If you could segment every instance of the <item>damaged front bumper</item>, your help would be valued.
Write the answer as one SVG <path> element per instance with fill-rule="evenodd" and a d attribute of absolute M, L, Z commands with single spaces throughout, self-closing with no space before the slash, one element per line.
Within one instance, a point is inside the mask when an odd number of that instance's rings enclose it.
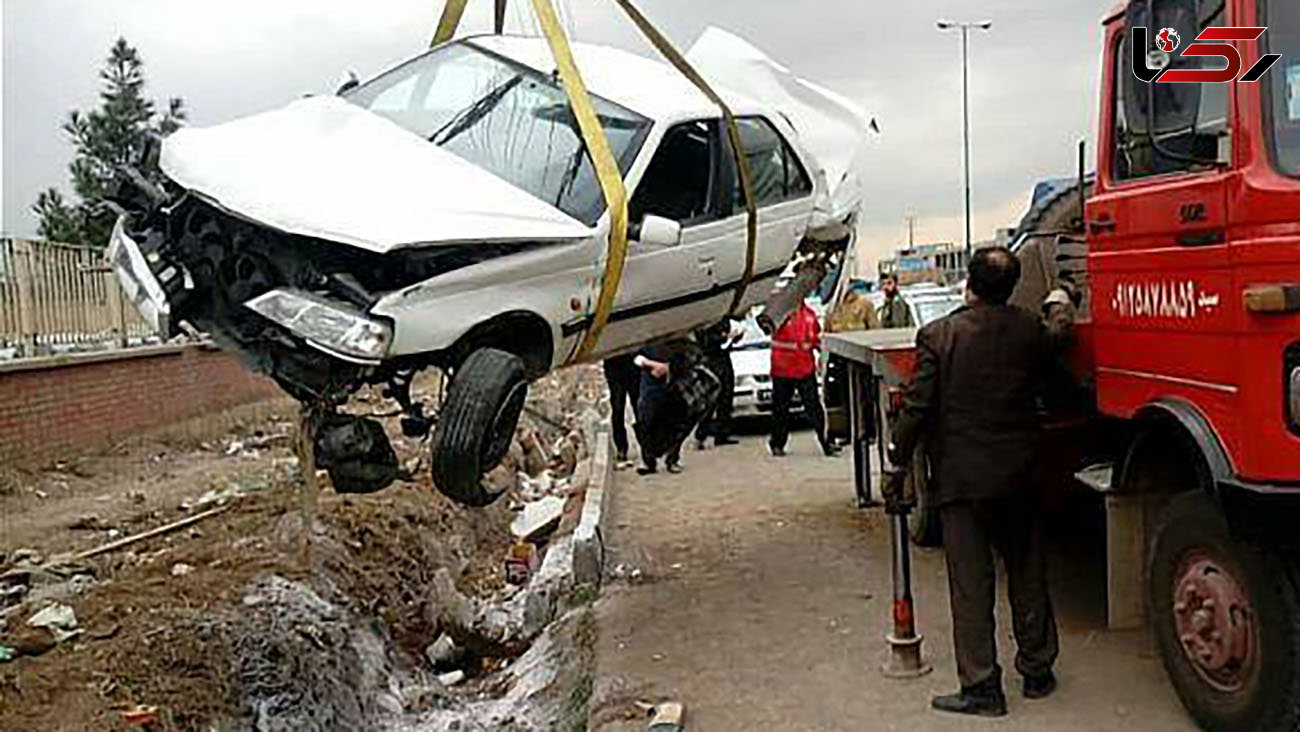
<path fill-rule="evenodd" d="M 125 217 L 120 217 L 112 232 L 107 257 L 116 275 L 123 292 L 136 308 L 145 323 L 165 339 L 176 335 L 175 325 L 171 316 L 171 309 L 161 281 L 150 266 L 138 243 L 125 233 Z M 176 268 L 169 266 L 166 270 L 187 278 L 189 276 Z"/>

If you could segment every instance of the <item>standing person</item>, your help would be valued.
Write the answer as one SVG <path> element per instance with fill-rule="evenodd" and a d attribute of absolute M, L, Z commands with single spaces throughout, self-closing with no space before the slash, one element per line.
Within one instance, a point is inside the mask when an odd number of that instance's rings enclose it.
<path fill-rule="evenodd" d="M 798 392 L 804 409 L 811 421 L 824 454 L 828 456 L 836 455 L 837 450 L 827 439 L 825 431 L 825 419 L 819 395 L 816 374 L 816 353 L 820 348 L 820 328 L 816 314 L 804 301 L 798 306 L 774 332 L 771 345 L 771 374 L 773 386 L 773 429 L 768 443 L 773 456 L 784 456 L 788 437 L 790 417 L 789 410 L 794 393 Z"/>
<path fill-rule="evenodd" d="M 899 292 L 897 276 L 893 274 L 886 274 L 881 277 L 882 290 L 885 296 L 885 300 L 880 309 L 879 318 L 881 328 L 910 328 L 915 326 L 910 307 Z"/>
<path fill-rule="evenodd" d="M 668 472 L 681 473 L 681 446 L 694 424 L 688 422 L 687 406 L 676 391 L 670 387 L 673 379 L 688 379 L 693 365 L 688 345 L 681 340 L 644 347 L 635 356 L 634 363 L 640 372 L 637 431 L 643 465 L 636 470 L 639 475 L 656 474 L 659 458 L 664 458 Z"/>
<path fill-rule="evenodd" d="M 895 428 L 889 454 L 894 465 L 906 466 L 925 428 L 937 474 L 937 493 L 949 579 L 955 653 L 961 686 L 959 693 L 933 698 L 932 707 L 942 711 L 989 716 L 1002 716 L 1007 712 L 995 642 L 995 569 L 992 551 L 996 549 L 1005 563 L 1017 645 L 1016 668 L 1024 678 L 1024 696 L 1033 699 L 1045 697 L 1056 688 L 1052 668 L 1058 654 L 1057 632 L 1047 585 L 1041 528 L 1030 481 L 1032 462 L 1040 439 L 1035 399 L 1054 354 L 1046 329 L 1035 315 L 1006 304 L 1020 275 L 1019 262 L 1005 246 L 977 251 L 970 264 L 966 306 L 926 326 L 918 333 L 916 373 Z"/>
<path fill-rule="evenodd" d="M 843 357 L 832 354 L 828 357 L 824 383 L 825 408 L 827 416 L 827 434 L 832 439 L 849 440 L 848 414 L 849 390 L 848 378 L 849 374 L 848 363 Z M 863 294 L 866 283 L 861 280 L 853 280 L 847 290 L 828 316 L 826 330 L 830 333 L 847 333 L 874 329 L 880 326 L 875 309 L 869 298 Z M 872 417 L 871 410 L 866 410 L 869 423 Z M 875 434 L 873 425 L 869 434 Z"/>
<path fill-rule="evenodd" d="M 640 391 L 641 373 L 634 361 L 634 353 L 606 359 L 603 363 L 603 370 L 610 396 L 612 432 L 612 437 L 616 450 L 616 467 L 622 469 L 626 467 L 629 460 L 629 443 L 626 425 L 625 407 L 630 402 L 636 422 L 640 422 L 637 412 Z"/>
<path fill-rule="evenodd" d="M 743 331 L 733 319 L 726 317 L 713 325 L 696 332 L 696 340 L 703 352 L 704 365 L 719 379 L 721 389 L 714 407 L 701 421 L 695 432 L 697 448 L 703 450 L 707 439 L 712 436 L 715 446 L 735 445 L 739 442 L 731 436 L 731 419 L 733 406 L 735 377 L 729 347 L 743 335 Z"/>

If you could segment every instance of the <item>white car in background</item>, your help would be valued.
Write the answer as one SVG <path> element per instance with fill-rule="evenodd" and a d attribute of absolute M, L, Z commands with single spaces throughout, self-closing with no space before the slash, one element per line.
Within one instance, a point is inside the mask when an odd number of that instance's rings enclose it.
<path fill-rule="evenodd" d="M 753 180 L 759 222 L 752 282 L 742 289 L 746 267 L 747 216 L 720 110 L 670 66 L 612 48 L 574 43 L 573 50 L 630 196 L 627 260 L 612 312 L 594 348 L 578 357 L 578 346 L 592 326 L 610 231 L 610 215 L 547 44 L 543 39 L 484 35 L 443 44 L 337 96 L 303 98 L 283 108 L 207 128 L 184 128 L 162 142 L 160 187 L 127 170 L 113 199 L 125 212 L 114 231 L 109 253 L 125 292 L 166 337 L 183 327 L 211 333 L 317 414 L 316 456 L 339 490 L 370 493 L 396 477 L 396 458 L 380 423 L 336 412 L 364 384 L 384 385 L 406 415 L 402 429 L 411 437 L 434 433 L 432 469 L 436 488 L 461 503 L 483 506 L 499 497 L 480 478 L 505 456 L 530 381 L 575 360 L 594 361 L 714 322 L 728 313 L 739 290 L 741 308 L 761 303 L 802 239 L 823 227 L 843 227 L 860 200 L 839 190 L 852 181 L 840 172 L 865 136 L 865 127 L 842 124 L 856 112 L 798 79 L 737 38 L 710 30 L 692 52 L 701 71 L 716 81 L 737 83 L 745 94 L 720 89 L 734 113 Z M 409 387 L 417 371 L 439 367 L 453 379 L 435 421 L 412 399 Z M 707 61 L 747 60 L 739 77 Z"/>
<path fill-rule="evenodd" d="M 955 287 L 935 285 L 915 285 L 899 289 L 899 294 L 910 309 L 917 329 L 949 314 L 965 303 L 964 289 Z M 878 313 L 886 298 L 882 292 L 873 292 L 869 296 Z"/>

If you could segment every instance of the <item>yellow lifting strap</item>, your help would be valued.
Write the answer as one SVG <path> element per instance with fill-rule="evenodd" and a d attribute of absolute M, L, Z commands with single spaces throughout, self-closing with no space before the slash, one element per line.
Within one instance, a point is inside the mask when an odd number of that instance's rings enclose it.
<path fill-rule="evenodd" d="M 621 174 L 587 89 L 580 75 L 551 0 L 531 0 L 543 33 L 549 45 L 572 109 L 577 119 L 584 142 L 593 162 L 610 215 L 609 242 L 601 287 L 592 320 L 573 360 L 582 360 L 596 345 L 612 311 L 623 274 L 627 251 L 628 200 Z"/>
<path fill-rule="evenodd" d="M 436 46 L 451 40 L 454 35 L 464 13 L 468 0 L 447 0 L 430 46 Z"/>
<path fill-rule="evenodd" d="M 747 245 L 745 270 L 730 307 L 730 312 L 734 317 L 753 278 L 756 254 L 757 228 L 757 215 L 748 160 L 743 151 L 736 121 L 728 105 L 663 35 L 627 0 L 615 0 L 652 45 L 684 76 L 721 110 L 737 167 L 747 213 Z"/>
<path fill-rule="evenodd" d="M 596 345 L 611 313 L 622 278 L 627 250 L 627 194 L 620 172 L 588 91 L 580 75 L 551 0 L 531 0 L 545 39 L 550 48 L 571 107 L 577 120 L 584 143 L 592 160 L 610 215 L 609 241 L 601 287 L 591 322 L 577 351 L 570 362 L 582 360 Z M 434 37 L 434 45 L 450 40 L 454 35 L 468 0 L 448 0 Z"/>

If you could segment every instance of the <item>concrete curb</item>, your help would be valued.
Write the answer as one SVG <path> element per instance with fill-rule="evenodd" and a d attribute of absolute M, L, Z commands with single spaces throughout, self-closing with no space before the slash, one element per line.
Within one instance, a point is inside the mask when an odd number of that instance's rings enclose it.
<path fill-rule="evenodd" d="M 579 523 L 574 533 L 574 540 L 572 566 L 575 585 L 589 584 L 599 586 L 603 575 L 605 552 L 603 540 L 608 490 L 613 484 L 614 469 L 610 438 L 610 428 L 608 422 L 603 422 L 596 430 L 593 442 L 591 475 Z"/>

